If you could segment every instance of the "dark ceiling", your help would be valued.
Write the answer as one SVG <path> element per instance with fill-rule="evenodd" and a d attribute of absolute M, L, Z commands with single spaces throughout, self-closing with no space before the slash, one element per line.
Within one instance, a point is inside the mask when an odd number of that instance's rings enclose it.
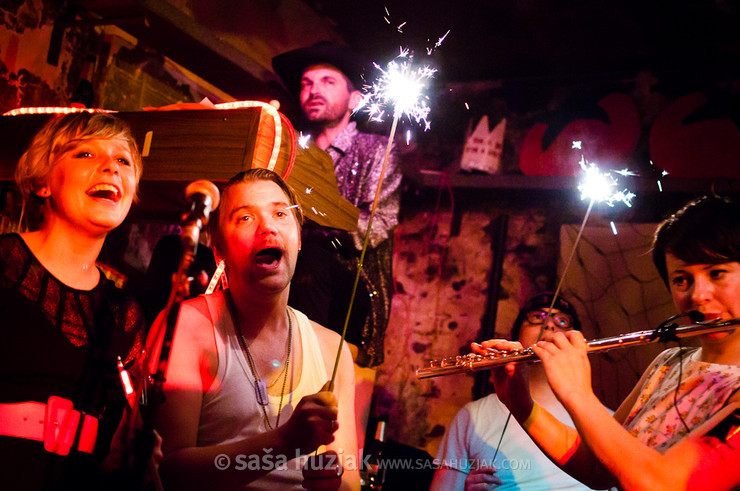
<path fill-rule="evenodd" d="M 166 0 L 77 0 L 73 2 L 131 33 L 145 44 L 165 54 L 236 97 L 270 96 L 271 89 L 264 84 L 276 78 L 269 70 L 269 49 L 278 52 L 311 44 L 319 40 L 338 36 L 367 58 L 384 65 L 404 46 L 416 51 L 418 59 L 446 33 L 450 32 L 429 62 L 438 68 L 438 83 L 498 80 L 571 78 L 585 76 L 617 76 L 641 71 L 685 73 L 714 80 L 740 72 L 740 0 L 679 0 L 658 2 L 647 0 L 575 0 L 554 2 L 550 0 L 290 0 L 275 3 L 271 0 L 189 0 L 196 17 L 186 17 Z M 217 26 L 245 39 L 245 45 L 266 44 L 261 52 L 237 51 L 208 29 Z M 279 12 L 284 18 L 277 22 L 269 23 Z"/>
<path fill-rule="evenodd" d="M 740 59 L 740 0 L 679 0 L 658 2 L 647 0 L 590 0 L 554 2 L 550 0 L 424 0 L 388 1 L 306 0 L 316 10 L 334 21 L 339 32 L 350 45 L 373 60 L 390 59 L 401 45 L 422 51 L 449 30 L 449 34 L 434 58 L 444 81 L 461 81 L 622 73 L 646 69 L 654 71 L 717 71 L 738 70 Z M 400 31 L 395 27 L 404 24 Z"/>

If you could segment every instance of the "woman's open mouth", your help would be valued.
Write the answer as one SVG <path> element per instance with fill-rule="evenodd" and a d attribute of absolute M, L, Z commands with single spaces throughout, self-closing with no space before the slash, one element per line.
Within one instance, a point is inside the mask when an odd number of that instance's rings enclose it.
<path fill-rule="evenodd" d="M 96 198 L 103 199 L 115 202 L 119 201 L 121 196 L 121 192 L 116 186 L 108 184 L 97 184 L 87 190 L 86 195 Z"/>

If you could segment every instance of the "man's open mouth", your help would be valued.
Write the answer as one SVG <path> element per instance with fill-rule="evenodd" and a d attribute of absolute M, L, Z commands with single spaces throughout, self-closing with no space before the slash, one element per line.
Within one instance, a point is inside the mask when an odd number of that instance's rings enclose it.
<path fill-rule="evenodd" d="M 97 198 L 105 199 L 113 201 L 119 200 L 120 192 L 117 187 L 109 184 L 98 184 L 87 190 L 87 195 Z"/>
<path fill-rule="evenodd" d="M 267 248 L 258 252 L 255 256 L 255 262 L 260 265 L 271 265 L 275 264 L 279 262 L 283 254 L 281 250 L 277 248 Z"/>

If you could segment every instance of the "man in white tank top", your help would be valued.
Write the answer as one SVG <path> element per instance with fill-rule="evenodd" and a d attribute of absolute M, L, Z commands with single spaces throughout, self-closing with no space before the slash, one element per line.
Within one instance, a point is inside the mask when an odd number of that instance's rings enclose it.
<path fill-rule="evenodd" d="M 339 335 L 309 320 L 305 315 L 286 306 L 300 243 L 301 212 L 293 192 L 276 173 L 262 169 L 253 169 L 236 175 L 224 188 L 219 215 L 213 217 L 215 251 L 225 260 L 229 289 L 183 302 L 173 342 L 164 390 L 166 398 L 157 415 L 157 428 L 163 439 L 164 458 L 160 470 L 167 489 L 301 489 L 301 485 L 333 484 L 343 489 L 359 489 L 358 459 L 354 411 L 354 373 L 350 351 L 343 345 L 333 392 L 327 391 L 340 341 Z M 302 473 L 304 459 L 296 458 L 327 449 L 334 452 L 344 464 L 342 477 L 326 477 L 323 471 Z M 324 465 L 334 460 L 327 455 Z"/>

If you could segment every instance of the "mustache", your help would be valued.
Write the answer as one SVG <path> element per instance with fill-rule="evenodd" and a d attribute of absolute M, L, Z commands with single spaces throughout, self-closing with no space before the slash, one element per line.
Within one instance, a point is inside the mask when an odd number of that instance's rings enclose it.
<path fill-rule="evenodd" d="M 321 96 L 317 95 L 318 96 L 311 96 L 303 105 L 308 104 L 315 101 L 320 101 L 326 103 L 326 99 Z"/>

